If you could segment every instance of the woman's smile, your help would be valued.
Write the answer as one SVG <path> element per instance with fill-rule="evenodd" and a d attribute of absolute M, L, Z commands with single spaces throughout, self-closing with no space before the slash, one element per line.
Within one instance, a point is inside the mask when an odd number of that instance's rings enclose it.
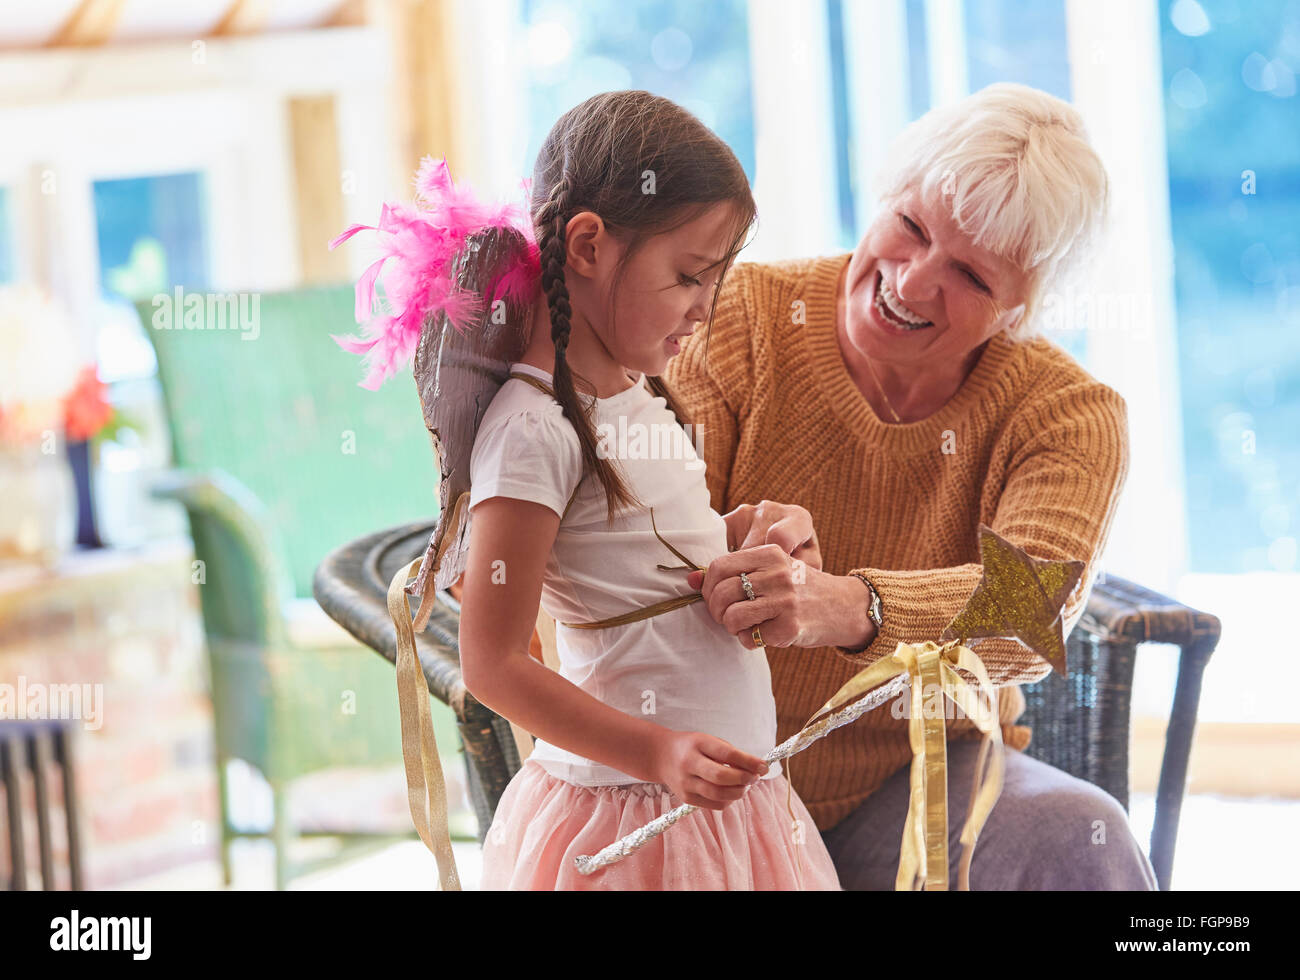
<path fill-rule="evenodd" d="M 883 277 L 883 273 L 877 269 L 873 299 L 873 306 L 890 325 L 909 332 L 934 326 L 933 322 L 922 318 L 906 307 Z"/>
<path fill-rule="evenodd" d="M 922 319 L 918 314 L 903 304 L 885 279 L 882 273 L 877 267 L 862 284 L 856 287 L 851 302 L 858 318 L 868 321 L 873 328 L 891 338 L 910 336 L 929 330 L 935 326 L 935 322 Z"/>

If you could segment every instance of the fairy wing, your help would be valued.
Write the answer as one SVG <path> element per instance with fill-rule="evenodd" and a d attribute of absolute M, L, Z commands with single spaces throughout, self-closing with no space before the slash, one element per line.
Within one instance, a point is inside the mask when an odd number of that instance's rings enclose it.
<path fill-rule="evenodd" d="M 423 596 L 431 583 L 436 590 L 446 589 L 460 578 L 466 567 L 469 533 L 470 460 L 478 427 L 493 398 L 508 377 L 510 364 L 523 357 L 531 306 L 518 301 L 514 290 L 484 308 L 469 329 L 459 329 L 441 310 L 431 313 L 424 323 L 412 366 L 425 421 L 438 463 L 440 514 L 419 572 L 408 593 Z M 500 278 L 527 260 L 529 244 L 517 230 L 502 226 L 493 226 L 468 236 L 452 269 L 457 286 L 479 296 L 501 295 Z"/>

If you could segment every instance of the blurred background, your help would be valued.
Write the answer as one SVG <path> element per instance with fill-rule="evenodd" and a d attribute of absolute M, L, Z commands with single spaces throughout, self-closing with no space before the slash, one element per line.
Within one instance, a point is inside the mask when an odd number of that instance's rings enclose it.
<path fill-rule="evenodd" d="M 431 887 L 437 877 L 407 813 L 392 665 L 341 630 L 312 599 L 312 575 L 326 554 L 356 538 L 437 514 L 436 469 L 409 371 L 373 393 L 357 388 L 362 366 L 329 338 L 354 331 L 352 284 L 372 258 L 360 240 L 331 252 L 326 243 L 352 222 L 374 223 L 383 200 L 406 200 L 421 156 L 447 157 L 453 177 L 495 197 L 516 196 L 545 132 L 562 112 L 598 91 L 643 87 L 682 103 L 731 144 L 756 188 L 760 231 L 742 259 L 760 260 L 851 251 L 872 216 L 871 175 L 889 141 L 912 118 L 998 80 L 1029 83 L 1079 107 L 1113 180 L 1113 229 L 1087 286 L 1048 299 L 1047 335 L 1128 400 L 1133 461 L 1104 568 L 1221 618 L 1223 637 L 1205 674 L 1173 879 L 1179 888 L 1283 888 L 1300 870 L 1296 850 L 1265 852 L 1300 817 L 1300 709 L 1283 679 L 1298 650 L 1289 615 L 1300 599 L 1300 0 L 344 0 L 2 0 L 0 14 L 0 727 L 7 795 L 38 811 L 43 796 L 75 796 L 44 825 L 0 816 L 0 883 L 89 887 Z M 1134 826 L 1146 841 L 1178 658 L 1157 644 L 1138 656 L 1131 735 Z M 472 886 L 479 844 L 454 717 L 434 702 L 461 873 Z M 75 792 L 33 776 L 7 723 L 76 716 L 38 743 L 75 778 Z M 223 328 L 189 331 L 196 316 Z"/>

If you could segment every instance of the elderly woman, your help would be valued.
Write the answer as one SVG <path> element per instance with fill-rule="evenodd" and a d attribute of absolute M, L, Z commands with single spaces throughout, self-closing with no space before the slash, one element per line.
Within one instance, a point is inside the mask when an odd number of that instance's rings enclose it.
<path fill-rule="evenodd" d="M 689 419 L 699 425 L 713 505 L 725 515 L 734 551 L 690 577 L 716 619 L 752 648 L 751 627 L 758 625 L 771 667 L 781 740 L 794 733 L 849 676 L 905 642 L 935 641 L 981 580 L 977 529 L 981 521 L 1035 557 L 1084 560 L 1089 571 L 1065 607 L 1067 629 L 1080 617 L 1128 469 L 1126 403 L 1036 332 L 1035 310 L 1085 253 L 1106 212 L 1107 178 L 1075 110 L 1058 99 L 1024 86 L 996 85 L 915 121 L 897 140 L 879 181 L 880 212 L 853 253 L 816 259 L 737 264 L 724 280 L 711 329 L 694 334 L 665 374 Z M 1050 666 L 1013 640 L 989 639 L 977 645 L 997 692 L 1007 759 L 1003 790 L 976 846 L 969 879 L 973 889 L 1154 889 L 1155 878 L 1119 803 L 1102 789 L 1024 755 L 1031 730 L 1014 724 L 1026 705 L 1018 686 L 1044 678 Z M 908 801 L 911 750 L 901 701 L 876 709 L 793 759 L 790 774 L 849 889 L 892 889 Z M 971 720 L 948 720 L 950 856 L 956 881 L 961 825 L 981 736 Z M 739 575 L 747 572 L 757 599 L 747 600 Z"/>

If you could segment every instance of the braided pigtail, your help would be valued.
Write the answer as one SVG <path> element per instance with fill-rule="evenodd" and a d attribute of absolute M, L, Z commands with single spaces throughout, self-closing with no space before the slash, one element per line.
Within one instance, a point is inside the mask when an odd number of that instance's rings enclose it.
<path fill-rule="evenodd" d="M 623 478 L 610 459 L 599 454 L 597 436 L 588 410 L 579 402 L 566 356 L 571 330 L 571 309 L 565 275 L 567 258 L 566 229 L 571 209 L 570 199 L 571 187 L 568 175 L 563 173 L 535 218 L 540 256 L 542 289 L 548 305 L 555 353 L 553 379 L 556 398 L 579 436 L 583 459 L 583 476 L 594 471 L 603 486 L 607 501 L 607 520 L 611 525 L 618 508 L 639 505 Z"/>

